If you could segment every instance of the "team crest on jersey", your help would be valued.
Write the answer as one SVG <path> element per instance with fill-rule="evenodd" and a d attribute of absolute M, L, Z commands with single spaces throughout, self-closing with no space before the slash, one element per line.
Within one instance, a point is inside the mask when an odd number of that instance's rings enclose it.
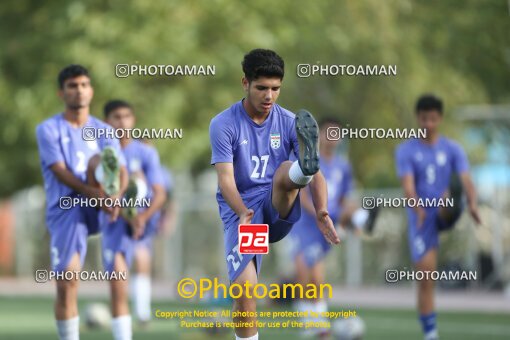
<path fill-rule="evenodd" d="M 279 148 L 281 144 L 280 139 L 281 141 L 280 134 L 281 133 L 272 133 L 271 132 L 270 137 L 271 148 L 276 149 L 278 149 Z"/>

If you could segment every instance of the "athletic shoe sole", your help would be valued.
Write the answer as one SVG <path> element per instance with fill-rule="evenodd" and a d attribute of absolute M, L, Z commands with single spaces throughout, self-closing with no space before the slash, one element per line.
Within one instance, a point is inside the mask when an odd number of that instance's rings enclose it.
<path fill-rule="evenodd" d="M 115 150 L 111 147 L 106 147 L 101 154 L 101 164 L 103 168 L 104 177 L 102 185 L 105 192 L 108 196 L 112 196 L 118 193 L 120 189 L 120 165 Z"/>
<path fill-rule="evenodd" d="M 318 172 L 320 167 L 319 162 L 319 126 L 311 113 L 305 110 L 300 110 L 296 113 L 295 122 L 296 130 L 299 146 L 299 165 L 304 175 L 308 176 L 313 175 Z"/>

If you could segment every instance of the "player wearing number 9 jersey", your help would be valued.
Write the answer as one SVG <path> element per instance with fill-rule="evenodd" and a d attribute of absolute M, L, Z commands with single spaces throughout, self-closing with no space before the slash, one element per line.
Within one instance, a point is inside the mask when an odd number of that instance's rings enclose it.
<path fill-rule="evenodd" d="M 295 115 L 275 103 L 279 94 L 284 72 L 284 61 L 274 52 L 269 50 L 256 49 L 246 55 L 242 64 L 244 75 L 242 82 L 246 97 L 212 119 L 210 126 L 210 138 L 212 149 L 212 162 L 218 174 L 218 187 L 217 198 L 220 215 L 224 225 L 225 254 L 230 281 L 243 285 L 247 282 L 255 286 L 261 266 L 262 254 L 241 254 L 238 247 L 238 224 L 269 224 L 269 243 L 276 242 L 286 236 L 300 216 L 299 190 L 309 184 L 314 202 L 318 227 L 330 243 L 340 243 L 327 209 L 327 193 L 325 180 L 319 170 L 318 141 L 318 125 L 310 113 L 302 110 Z M 244 292 L 242 296 L 234 301 L 234 311 L 249 312 L 256 312 L 255 300 L 247 297 L 253 294 Z M 237 339 L 257 339 L 258 335 L 256 326 L 235 329 Z M 254 324 L 255 318 L 250 316 L 235 319 L 246 324 Z M 299 161 L 292 162 L 288 160 L 293 153 Z"/>
<path fill-rule="evenodd" d="M 439 134 L 439 126 L 442 120 L 443 110 L 443 105 L 440 99 L 432 95 L 425 95 L 418 99 L 416 106 L 416 115 L 419 127 L 426 130 L 426 138 L 408 140 L 399 145 L 396 151 L 396 159 L 397 171 L 407 198 L 436 199 L 452 198 L 454 203 L 454 207 L 425 207 L 407 208 L 409 224 L 408 240 L 415 268 L 420 271 L 433 271 L 437 269 L 437 251 L 439 240 L 438 235 L 439 231 L 452 228 L 460 216 L 462 209 L 462 189 L 465 189 L 470 214 L 476 222 L 480 223 L 477 206 L 476 193 L 469 172 L 469 166 L 466 154 L 459 144 Z M 423 280 L 418 283 L 418 307 L 425 340 L 433 340 L 438 339 L 438 333 L 436 327 L 436 316 L 434 310 L 434 282 L 430 280 Z"/>

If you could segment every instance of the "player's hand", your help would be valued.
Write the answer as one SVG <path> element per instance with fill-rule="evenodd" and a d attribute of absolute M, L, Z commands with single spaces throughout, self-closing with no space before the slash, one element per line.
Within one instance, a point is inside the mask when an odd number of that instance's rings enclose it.
<path fill-rule="evenodd" d="M 129 222 L 133 232 L 133 237 L 134 239 L 138 239 L 143 235 L 146 226 L 147 220 L 144 215 L 140 213 L 141 214 L 138 214 L 132 219 Z"/>
<path fill-rule="evenodd" d="M 339 244 L 340 240 L 335 229 L 335 227 L 327 211 L 321 210 L 316 213 L 316 217 L 317 225 L 327 241 L 331 244 Z"/>
<path fill-rule="evenodd" d="M 482 224 L 481 219 L 479 215 L 478 208 L 476 205 L 470 205 L 469 207 L 469 211 L 472 217 L 478 226 Z"/>
<path fill-rule="evenodd" d="M 426 212 L 424 208 L 420 207 L 419 206 L 416 210 L 417 218 L 417 225 L 418 229 L 422 228 L 423 225 L 426 217 Z"/>
<path fill-rule="evenodd" d="M 239 224 L 251 224 L 251 221 L 254 215 L 254 210 L 252 209 L 247 209 L 246 211 L 239 216 Z"/>

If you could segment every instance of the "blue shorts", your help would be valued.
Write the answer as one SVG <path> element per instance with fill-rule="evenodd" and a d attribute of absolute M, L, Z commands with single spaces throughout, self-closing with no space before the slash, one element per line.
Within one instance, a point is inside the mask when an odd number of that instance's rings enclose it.
<path fill-rule="evenodd" d="M 142 246 L 146 247 L 150 250 L 152 246 L 152 240 L 156 230 L 155 226 L 158 219 L 156 216 L 152 216 L 147 223 L 146 230 L 141 238 L 137 240 L 132 239 L 131 227 L 126 220 L 119 216 L 116 222 L 110 223 L 109 220 L 110 216 L 102 211 L 100 214 L 100 221 L 102 236 L 102 255 L 105 271 L 110 272 L 114 271 L 114 262 L 115 254 L 120 253 L 122 254 L 129 269 L 130 265 L 131 266 L 134 254 L 135 247 Z"/>
<path fill-rule="evenodd" d="M 326 256 L 331 249 L 331 245 L 326 240 L 322 233 L 318 228 L 314 217 L 307 214 L 304 211 L 301 218 L 294 226 L 289 236 L 292 237 L 292 247 L 291 251 L 294 258 L 301 255 L 303 256 L 306 266 L 311 268 Z"/>
<path fill-rule="evenodd" d="M 256 203 L 249 208 L 254 210 L 254 215 L 251 222 L 253 224 L 269 224 L 269 243 L 277 242 L 286 236 L 290 231 L 294 223 L 300 219 L 301 211 L 299 193 L 294 203 L 288 216 L 284 219 L 279 216 L 278 211 L 272 206 L 272 188 L 266 192 L 261 194 L 259 200 L 254 200 Z M 262 254 L 240 254 L 238 250 L 238 230 L 239 220 L 237 217 L 234 221 L 225 226 L 224 231 L 225 254 L 229 278 L 232 282 L 241 274 L 251 260 L 255 258 L 256 269 L 258 275 L 260 271 L 262 260 Z"/>
<path fill-rule="evenodd" d="M 417 215 L 410 209 L 408 209 L 409 226 L 408 239 L 412 260 L 415 263 L 419 262 L 423 257 L 427 253 L 431 250 L 439 247 L 439 236 L 437 223 L 439 210 L 437 209 L 426 209 L 426 215 L 425 220 L 421 228 L 417 228 Z"/>
<path fill-rule="evenodd" d="M 75 253 L 79 253 L 81 266 L 83 267 L 87 249 L 87 237 L 98 232 L 99 228 L 98 215 L 98 210 L 95 208 L 75 206 L 67 210 L 63 210 L 57 214 L 47 218 L 47 226 L 50 236 L 50 250 L 52 271 L 60 272 L 66 270 L 72 257 Z"/>

